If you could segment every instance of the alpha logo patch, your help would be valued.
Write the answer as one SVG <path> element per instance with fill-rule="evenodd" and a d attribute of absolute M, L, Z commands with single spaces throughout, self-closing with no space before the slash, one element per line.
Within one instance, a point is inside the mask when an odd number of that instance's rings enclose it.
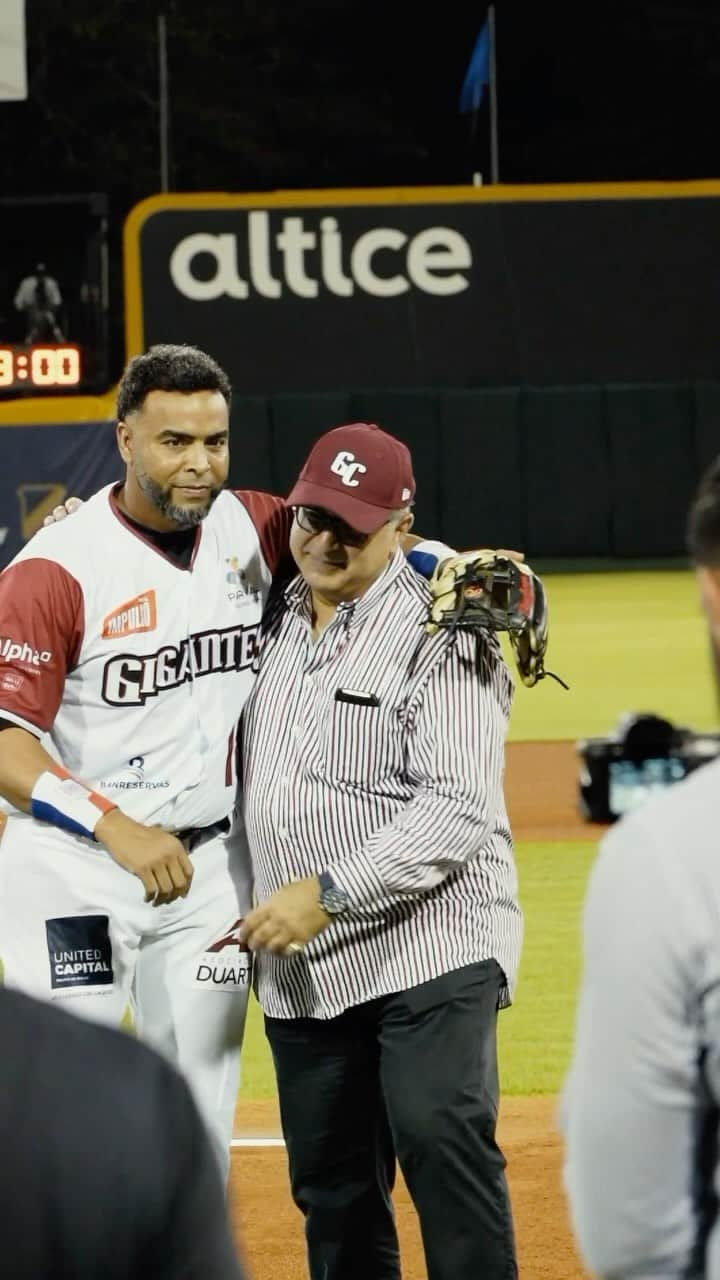
<path fill-rule="evenodd" d="M 249 987 L 252 968 L 252 953 L 238 935 L 243 922 L 241 917 L 219 938 L 214 940 L 208 945 L 196 964 L 193 986 L 197 988 L 229 991 L 234 992 Z"/>
<path fill-rule="evenodd" d="M 107 915 L 92 915 L 55 918 L 46 920 L 46 930 L 51 988 L 54 993 L 90 991 L 100 988 L 111 988 L 114 981 L 111 940 L 109 934 L 109 921 Z"/>

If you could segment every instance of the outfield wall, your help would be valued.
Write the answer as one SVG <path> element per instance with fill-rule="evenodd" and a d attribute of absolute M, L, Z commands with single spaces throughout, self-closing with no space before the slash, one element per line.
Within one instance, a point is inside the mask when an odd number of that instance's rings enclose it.
<path fill-rule="evenodd" d="M 482 542 L 523 548 L 531 559 L 662 558 L 683 556 L 685 513 L 701 470 L 720 450 L 720 310 L 716 303 L 720 249 L 720 181 L 707 182 L 334 190 L 246 193 L 168 193 L 143 200 L 127 217 L 124 238 L 126 357 L 158 342 L 195 343 L 224 363 L 238 392 L 233 401 L 231 483 L 286 493 L 311 443 L 322 431 L 346 421 L 374 420 L 409 442 L 419 483 L 416 527 L 464 547 Z M 84 496 L 120 472 L 112 438 L 113 390 L 104 397 L 0 399 L 0 566 L 41 523 L 46 511 L 70 491 Z"/>
<path fill-rule="evenodd" d="M 233 398 L 231 481 L 234 485 L 287 493 L 312 441 L 325 430 L 346 421 L 374 420 L 407 441 L 413 451 L 418 489 L 416 527 L 463 547 L 485 542 L 524 549 L 530 558 L 666 557 L 683 555 L 685 514 L 700 472 L 720 450 L 720 382 L 693 385 L 549 387 L 517 389 L 359 391 Z M 89 405 L 95 417 L 75 422 L 43 422 L 49 402 L 36 402 L 37 421 L 11 424 L 12 403 L 0 406 L 0 565 L 6 563 L 41 523 L 48 510 L 71 492 L 83 497 L 121 475 L 108 401 Z"/>
<path fill-rule="evenodd" d="M 700 472 L 720 450 L 720 382 L 693 385 L 556 387 L 493 389 L 336 392 L 327 395 L 236 397 L 233 402 L 231 479 L 237 485 L 287 492 L 314 437 L 343 421 L 374 420 L 407 441 L 413 452 L 418 488 L 416 527 L 463 547 L 483 542 L 525 549 L 530 557 L 665 557 L 683 555 L 685 514 Z"/>

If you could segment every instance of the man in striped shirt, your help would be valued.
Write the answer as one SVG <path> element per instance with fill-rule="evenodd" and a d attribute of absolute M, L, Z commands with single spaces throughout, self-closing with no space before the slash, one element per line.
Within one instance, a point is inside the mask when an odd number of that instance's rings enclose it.
<path fill-rule="evenodd" d="M 720 1280 L 720 842 L 718 836 L 720 762 L 714 760 L 625 818 L 604 838 L 590 881 L 584 914 L 584 970 L 578 1008 L 573 1060 L 560 1113 L 566 1137 L 565 1177 L 574 1226 L 583 1256 L 594 1275 L 610 1280 Z M 704 478 L 690 515 L 689 540 L 709 629 L 720 691 L 720 457 Z"/>
<path fill-rule="evenodd" d="M 485 633 L 425 634 L 429 590 L 399 551 L 399 536 L 410 527 L 415 483 L 406 446 L 374 426 L 358 424 L 329 432 L 316 443 L 288 501 L 296 512 L 290 546 L 301 573 L 267 606 L 258 679 L 245 713 L 244 809 L 260 905 L 245 920 L 244 935 L 257 956 L 257 984 L 275 1064 L 294 1198 L 304 1215 L 312 1280 L 389 1280 L 399 1276 L 398 1247 L 390 1197 L 397 1155 L 420 1218 L 429 1280 L 510 1280 L 518 1274 L 503 1157 L 495 1138 L 498 1091 L 496 1052 L 496 1011 L 510 1003 L 523 933 L 511 839 L 503 796 L 504 745 L 513 685 L 495 638 Z"/>

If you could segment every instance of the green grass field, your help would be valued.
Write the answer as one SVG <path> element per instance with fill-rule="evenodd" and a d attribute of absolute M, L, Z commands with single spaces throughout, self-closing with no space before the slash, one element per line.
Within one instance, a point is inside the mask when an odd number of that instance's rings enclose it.
<path fill-rule="evenodd" d="M 690 571 L 560 574 L 545 577 L 550 605 L 550 640 L 547 665 L 571 685 L 569 694 L 549 678 L 532 690 L 518 686 L 510 732 L 510 741 L 568 739 L 606 733 L 626 710 L 651 711 L 700 730 L 716 728 L 717 720 L 705 623 L 700 610 L 694 575 Z"/>
<path fill-rule="evenodd" d="M 573 739 L 607 733 L 626 710 L 651 711 L 698 730 L 716 728 L 717 718 L 705 624 L 700 611 L 694 575 L 687 570 L 547 575 L 551 622 L 548 665 L 572 685 L 569 694 L 549 679 L 531 691 L 518 686 L 509 737 L 511 741 Z M 505 1094 L 557 1093 L 570 1057 L 580 960 L 580 918 L 587 877 L 595 852 L 594 843 L 520 843 L 516 851 L 525 921 L 525 941 L 515 1004 L 500 1017 L 500 1057 L 502 1084 Z M 245 1046 L 242 1098 L 272 1097 L 274 1093 L 273 1073 L 257 1005 L 252 1006 Z"/>

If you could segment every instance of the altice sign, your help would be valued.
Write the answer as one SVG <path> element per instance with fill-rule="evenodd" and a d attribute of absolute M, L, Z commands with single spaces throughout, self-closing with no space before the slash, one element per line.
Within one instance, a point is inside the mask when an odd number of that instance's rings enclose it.
<path fill-rule="evenodd" d="M 461 203 L 389 198 L 386 204 L 375 192 L 369 202 L 318 192 L 269 195 L 264 207 L 258 196 L 157 196 L 134 209 L 126 228 L 126 306 L 129 354 L 160 341 L 193 342 L 212 352 L 228 368 L 235 384 L 249 394 L 462 382 L 470 375 L 467 359 L 476 340 L 470 318 L 478 303 L 472 208 Z"/>
<path fill-rule="evenodd" d="M 158 341 L 194 343 L 212 352 L 228 368 L 238 392 L 253 396 L 394 389 L 416 390 L 638 382 L 717 381 L 720 315 L 713 263 L 720 262 L 720 182 L 704 182 L 696 193 L 684 184 L 596 184 L 422 188 L 155 196 L 137 206 L 126 223 L 125 252 L 127 355 Z"/>
<path fill-rule="evenodd" d="M 196 232 L 182 237 L 173 247 L 169 264 L 170 276 L 177 291 L 186 298 L 200 302 L 213 301 L 224 296 L 244 302 L 254 295 L 276 301 L 289 295 L 311 301 L 326 293 L 338 298 L 352 298 L 358 291 L 375 298 L 395 298 L 413 289 L 437 297 L 452 297 L 468 288 L 472 255 L 469 243 L 456 228 L 431 224 L 413 235 L 395 226 L 379 225 L 364 231 L 347 244 L 338 217 L 328 215 L 315 219 L 295 215 L 283 217 L 274 231 L 268 211 L 254 210 L 248 213 L 245 234 Z M 205 269 L 200 277 L 194 268 L 201 261 Z"/>

